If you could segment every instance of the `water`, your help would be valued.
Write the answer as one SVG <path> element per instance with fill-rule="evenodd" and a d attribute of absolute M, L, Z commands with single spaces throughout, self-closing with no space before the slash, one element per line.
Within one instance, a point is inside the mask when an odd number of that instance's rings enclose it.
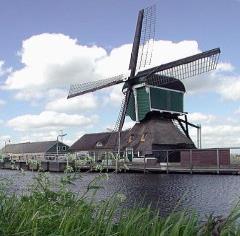
<path fill-rule="evenodd" d="M 101 200 L 106 198 L 117 192 L 124 194 L 127 198 L 125 205 L 127 206 L 131 206 L 135 203 L 141 203 L 144 205 L 152 204 L 152 207 L 159 209 L 162 215 L 167 215 L 175 209 L 179 210 L 187 208 L 189 210 L 193 209 L 203 218 L 213 212 L 216 215 L 221 215 L 225 216 L 236 203 L 240 195 L 240 176 L 228 175 L 211 175 L 163 174 L 147 174 L 126 173 L 122 174 L 109 174 L 109 179 L 102 180 L 99 182 L 104 188 L 99 190 L 96 196 L 97 199 Z M 0 170 L 0 178 L 6 178 L 11 180 L 8 189 L 9 192 L 15 192 L 19 194 L 27 191 L 29 184 L 33 183 L 33 177 L 37 174 L 34 172 L 24 172 L 24 174 L 17 171 L 7 170 Z M 71 187 L 75 192 L 83 193 L 90 181 L 91 181 L 99 175 L 95 173 L 81 173 L 82 179 L 75 180 L 75 184 Z M 51 173 L 51 178 L 56 185 L 63 174 Z"/>

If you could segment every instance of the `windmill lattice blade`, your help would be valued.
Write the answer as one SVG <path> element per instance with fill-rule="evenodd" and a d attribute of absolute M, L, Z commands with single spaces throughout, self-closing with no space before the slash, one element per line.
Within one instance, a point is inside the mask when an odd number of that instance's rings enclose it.
<path fill-rule="evenodd" d="M 142 27 L 139 52 L 138 58 L 138 62 L 137 66 L 138 70 L 145 67 L 146 65 L 150 65 L 151 63 L 153 49 L 155 34 L 156 14 L 156 4 L 145 9 L 144 8 L 144 13 Z"/>
<path fill-rule="evenodd" d="M 220 49 L 216 47 L 216 49 L 211 50 L 188 57 L 172 62 L 165 64 L 149 69 L 142 71 L 137 74 L 137 76 L 142 77 L 146 76 L 145 77 L 146 81 L 151 80 L 151 84 L 156 85 L 160 85 L 163 83 L 167 83 L 167 82 L 166 78 L 160 79 L 156 76 L 155 82 L 154 79 L 154 75 L 152 79 L 151 77 L 155 74 L 162 75 L 170 77 L 173 77 L 180 80 L 198 75 L 216 69 L 216 65 L 217 66 L 220 53 Z"/>
<path fill-rule="evenodd" d="M 131 70 L 130 78 L 132 79 L 135 75 L 136 70 L 137 66 L 138 59 L 138 55 L 141 36 L 142 26 L 144 14 L 144 9 L 141 9 L 138 14 L 138 18 L 135 32 L 134 41 L 132 47 L 131 56 L 129 66 L 129 70 Z"/>
<path fill-rule="evenodd" d="M 69 92 L 68 98 L 70 98 L 81 95 L 108 87 L 121 83 L 129 76 L 125 74 L 120 74 L 122 75 L 115 76 L 107 79 L 91 82 L 79 84 L 71 85 Z"/>
<path fill-rule="evenodd" d="M 118 118 L 114 128 L 115 131 L 117 131 L 121 132 L 122 130 L 122 129 L 125 119 L 127 108 L 127 107 L 131 93 L 131 91 L 132 90 L 128 89 L 122 101 L 120 110 Z"/>

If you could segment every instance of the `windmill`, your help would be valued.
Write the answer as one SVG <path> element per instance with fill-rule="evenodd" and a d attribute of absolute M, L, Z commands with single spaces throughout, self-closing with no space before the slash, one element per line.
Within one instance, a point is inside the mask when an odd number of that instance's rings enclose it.
<path fill-rule="evenodd" d="M 116 123 L 115 130 L 120 134 L 122 130 L 126 115 L 130 117 L 134 121 L 141 124 L 147 119 L 156 118 L 163 121 L 165 127 L 173 128 L 172 123 L 177 122 L 180 128 L 187 139 L 191 140 L 188 130 L 188 125 L 198 127 L 188 122 L 187 115 L 183 109 L 183 101 L 185 88 L 181 80 L 201 74 L 216 69 L 221 49 L 217 48 L 178 60 L 150 68 L 141 70 L 144 67 L 151 64 L 152 53 L 154 40 L 155 30 L 156 7 L 155 5 L 139 11 L 134 39 L 132 49 L 128 73 L 122 74 L 106 79 L 93 82 L 71 85 L 68 98 L 78 96 L 112 86 L 119 84 L 123 84 L 122 91 L 124 95 L 118 119 Z M 184 119 L 180 118 L 184 115 Z M 120 151 L 120 142 L 119 149 Z"/>

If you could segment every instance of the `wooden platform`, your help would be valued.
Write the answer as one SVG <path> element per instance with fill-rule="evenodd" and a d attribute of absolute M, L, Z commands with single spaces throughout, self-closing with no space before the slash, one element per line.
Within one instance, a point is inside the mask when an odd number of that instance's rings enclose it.
<path fill-rule="evenodd" d="M 102 165 L 101 171 L 105 172 L 128 172 L 149 173 L 164 173 L 171 174 L 169 173 L 190 174 L 225 174 L 240 175 L 240 165 L 214 166 L 192 166 L 184 167 L 179 164 L 165 163 L 161 165 L 158 163 L 154 165 L 149 165 L 146 163 L 136 163 L 130 162 L 123 165 L 123 163 L 118 163 L 117 167 L 117 171 L 116 170 L 116 165 L 112 165 L 106 166 Z M 67 166 L 67 161 L 43 161 L 38 167 L 32 168 L 31 165 L 27 165 L 23 160 L 19 162 L 14 162 L 14 165 L 10 162 L 0 163 L 0 169 L 19 169 L 35 171 L 40 170 L 40 171 L 59 172 L 64 172 Z M 100 171 L 92 165 L 87 165 L 75 167 L 73 162 L 68 164 L 74 169 L 72 170 L 85 171 Z"/>

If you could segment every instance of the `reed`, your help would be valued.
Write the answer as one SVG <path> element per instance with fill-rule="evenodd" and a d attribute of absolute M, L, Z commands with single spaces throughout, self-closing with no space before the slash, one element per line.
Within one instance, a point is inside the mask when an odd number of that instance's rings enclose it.
<path fill-rule="evenodd" d="M 205 223 L 199 223 L 197 214 L 184 212 L 177 213 L 173 213 L 166 217 L 161 217 L 158 211 L 154 210 L 150 207 L 144 208 L 135 205 L 132 209 L 120 207 L 125 198 L 122 194 L 116 194 L 107 200 L 101 201 L 97 201 L 93 198 L 100 187 L 97 183 L 99 178 L 103 178 L 105 175 L 99 175 L 98 179 L 93 180 L 88 186 L 85 193 L 80 196 L 67 189 L 77 176 L 70 174 L 66 174 L 61 180 L 57 189 L 53 187 L 49 177 L 46 173 L 41 173 L 36 177 L 35 182 L 28 193 L 20 196 L 12 194 L 8 194 L 5 188 L 6 180 L 0 182 L 0 236 L 9 236 L 13 235 L 17 236 L 45 236 L 49 235 L 75 236 L 84 235 L 95 236 L 100 235 L 105 236 L 116 235 L 123 236 L 140 235 L 153 236 L 157 235 L 176 236 L 180 235 L 184 236 L 199 235 L 240 235 L 240 226 L 239 222 L 240 214 L 240 209 L 238 206 L 231 212 L 227 218 L 223 219 L 211 216 L 207 218 Z"/>

